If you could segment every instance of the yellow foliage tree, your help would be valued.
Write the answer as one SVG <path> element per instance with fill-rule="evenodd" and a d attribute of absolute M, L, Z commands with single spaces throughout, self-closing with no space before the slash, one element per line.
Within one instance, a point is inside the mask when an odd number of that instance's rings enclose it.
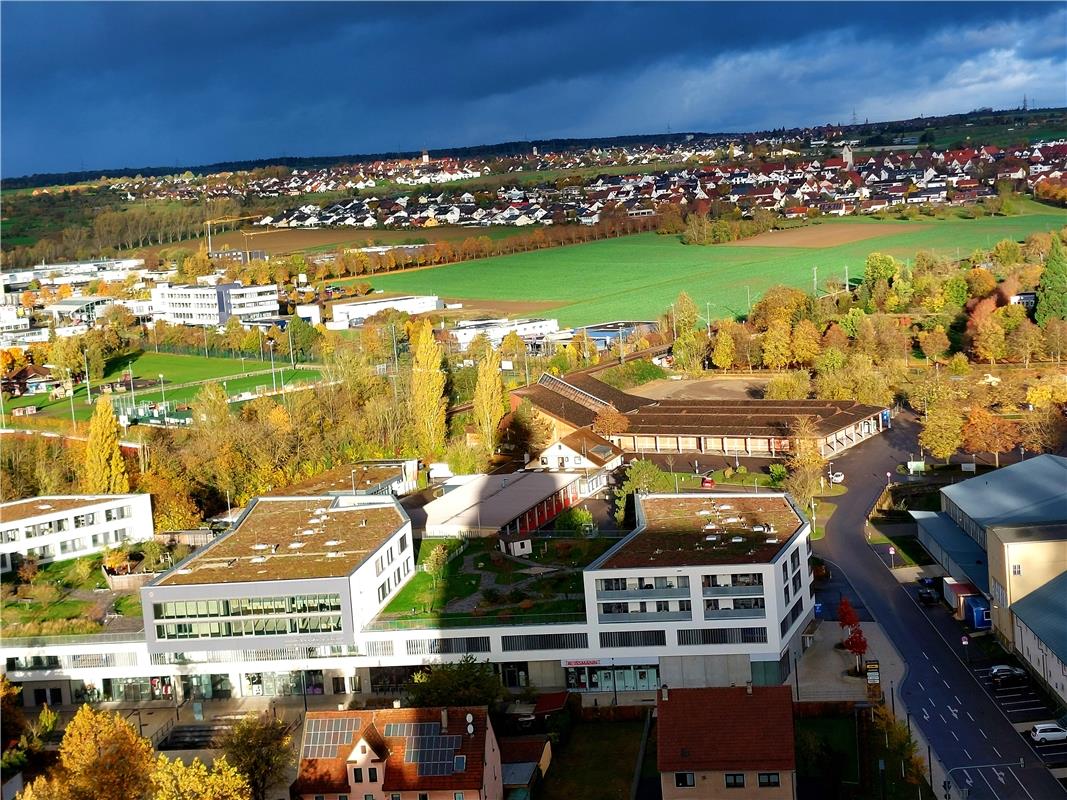
<path fill-rule="evenodd" d="M 216 760 L 210 769 L 196 757 L 187 767 L 181 759 L 168 760 L 166 756 L 159 755 L 152 773 L 153 800 L 249 800 L 251 793 L 248 783 L 242 775 L 222 757 Z"/>
<path fill-rule="evenodd" d="M 136 800 L 150 797 L 153 750 L 149 741 L 140 736 L 120 714 L 96 710 L 84 704 L 67 727 L 60 748 L 60 771 L 55 777 L 66 789 L 69 800 Z"/>
<path fill-rule="evenodd" d="M 121 494 L 129 492 L 130 486 L 125 463 L 119 444 L 119 427 L 109 398 L 103 395 L 98 401 L 90 422 L 82 479 L 83 490 L 89 494 Z"/>
<path fill-rule="evenodd" d="M 445 376 L 441 366 L 443 349 L 435 339 L 429 322 L 425 321 L 415 328 L 411 339 L 413 352 L 412 383 L 410 400 L 415 439 L 419 452 L 424 455 L 431 455 L 440 452 L 444 446 L 446 400 L 444 396 Z"/>

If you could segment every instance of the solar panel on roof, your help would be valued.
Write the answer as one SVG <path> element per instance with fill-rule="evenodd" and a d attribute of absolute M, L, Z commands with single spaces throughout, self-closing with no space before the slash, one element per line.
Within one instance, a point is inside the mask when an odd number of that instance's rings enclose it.
<path fill-rule="evenodd" d="M 335 757 L 338 747 L 351 744 L 353 736 L 360 727 L 360 721 L 356 718 L 313 718 L 306 721 L 302 758 L 326 758 Z"/>

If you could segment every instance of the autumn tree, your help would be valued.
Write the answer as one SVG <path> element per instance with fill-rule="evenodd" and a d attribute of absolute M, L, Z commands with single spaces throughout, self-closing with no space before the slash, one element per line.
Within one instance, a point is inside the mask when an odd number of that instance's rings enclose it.
<path fill-rule="evenodd" d="M 795 371 L 773 375 L 770 379 L 764 391 L 764 398 L 770 400 L 796 400 L 807 399 L 811 389 L 811 382 L 809 374 L 805 371 Z"/>
<path fill-rule="evenodd" d="M 1039 325 L 1044 326 L 1053 320 L 1067 320 L 1067 256 L 1058 236 L 1053 235 L 1045 265 L 1037 290 L 1037 300 L 1035 319 Z"/>
<path fill-rule="evenodd" d="M 735 360 L 735 342 L 733 333 L 728 325 L 720 325 L 715 338 L 715 342 L 712 354 L 712 362 L 715 367 L 722 370 L 730 369 L 733 365 Z"/>
<path fill-rule="evenodd" d="M 814 421 L 811 417 L 804 416 L 796 418 L 790 432 L 790 450 L 786 464 L 790 474 L 785 482 L 786 489 L 804 506 L 808 505 L 819 489 L 825 461 L 821 451 L 820 440 Z"/>
<path fill-rule="evenodd" d="M 1038 453 L 1055 452 L 1061 449 L 1067 441 L 1067 420 L 1059 409 L 1055 407 L 1036 408 L 1024 414 L 1020 424 L 1020 444 L 1029 451 Z"/>
<path fill-rule="evenodd" d="M 250 800 L 251 791 L 246 779 L 222 757 L 216 759 L 210 769 L 196 757 L 188 766 L 179 757 L 171 760 L 161 753 L 154 765 L 151 777 L 153 791 L 151 800 Z"/>
<path fill-rule="evenodd" d="M 434 337 L 430 324 L 427 320 L 417 326 L 412 340 L 413 352 L 410 404 L 416 444 L 421 454 L 430 455 L 440 452 L 444 445 L 445 435 L 445 421 L 447 401 L 444 395 L 445 375 L 441 367 L 442 349 Z"/>
<path fill-rule="evenodd" d="M 252 800 L 266 800 L 267 791 L 284 780 L 294 760 L 288 723 L 267 713 L 246 715 L 219 736 L 214 743 L 215 748 L 222 750 L 227 762 L 246 781 L 251 793 Z"/>
<path fill-rule="evenodd" d="M 818 327 L 811 320 L 801 319 L 794 325 L 791 340 L 791 354 L 793 363 L 802 366 L 811 366 L 822 350 L 821 337 Z"/>
<path fill-rule="evenodd" d="M 868 287 L 874 287 L 879 280 L 890 282 L 896 275 L 900 266 L 893 257 L 882 253 L 872 252 L 866 257 L 863 283 Z"/>
<path fill-rule="evenodd" d="M 1005 331 L 999 323 L 991 318 L 980 323 L 977 327 L 973 342 L 973 349 L 976 357 L 987 361 L 991 364 L 995 364 L 998 359 L 1003 360 L 1007 351 Z"/>
<path fill-rule="evenodd" d="M 999 468 L 999 454 L 1014 448 L 1019 441 L 1020 433 L 1018 424 L 978 406 L 971 409 L 963 426 L 964 449 L 969 453 L 994 453 L 995 465 Z"/>
<path fill-rule="evenodd" d="M 592 424 L 592 430 L 600 436 L 609 437 L 626 431 L 629 427 L 629 419 L 614 406 L 609 404 L 598 412 Z"/>
<path fill-rule="evenodd" d="M 1023 319 L 1016 328 L 1008 334 L 1006 341 L 1007 356 L 1016 361 L 1021 361 L 1025 368 L 1029 368 L 1030 361 L 1035 358 L 1039 358 L 1042 354 L 1045 342 L 1041 329 L 1028 319 Z"/>
<path fill-rule="evenodd" d="M 837 618 L 839 626 L 842 630 L 842 641 L 847 638 L 852 629 L 860 623 L 859 617 L 848 597 L 842 594 L 837 607 Z"/>
<path fill-rule="evenodd" d="M 932 362 L 936 363 L 942 361 L 950 346 L 950 341 L 943 327 L 939 325 L 932 330 L 920 333 L 918 338 L 920 348 L 927 359 Z"/>
<path fill-rule="evenodd" d="M 857 624 L 851 630 L 844 642 L 844 648 L 856 657 L 856 671 L 859 672 L 861 661 L 868 649 L 868 644 L 861 627 Z"/>
<path fill-rule="evenodd" d="M 678 337 L 672 343 L 672 354 L 675 367 L 681 371 L 692 374 L 699 373 L 703 368 L 704 358 L 706 351 L 706 339 L 691 328 L 679 331 Z"/>
<path fill-rule="evenodd" d="M 222 386 L 215 382 L 211 382 L 204 385 L 197 393 L 193 399 L 191 404 L 193 424 L 210 433 L 216 432 L 231 420 L 228 399 L 227 395 Z"/>
<path fill-rule="evenodd" d="M 43 797 L 57 796 L 47 791 L 49 786 L 62 792 L 61 796 L 74 800 L 99 800 L 106 798 L 137 800 L 150 797 L 152 786 L 153 749 L 149 741 L 138 734 L 126 719 L 117 713 L 94 709 L 88 705 L 83 705 L 66 728 L 59 750 L 59 764 L 49 777 L 41 780 L 39 795 Z"/>
<path fill-rule="evenodd" d="M 129 492 L 130 485 L 125 462 L 120 449 L 119 428 L 110 399 L 106 396 L 101 396 L 97 402 L 89 427 L 82 478 L 83 491 L 88 494 L 121 494 Z"/>
<path fill-rule="evenodd" d="M 954 404 L 946 402 L 930 406 L 927 411 L 919 437 L 920 444 L 933 455 L 947 463 L 951 456 L 959 449 L 963 442 L 963 416 Z"/>
<path fill-rule="evenodd" d="M 449 552 L 445 545 L 438 544 L 433 546 L 425 560 L 423 566 L 426 572 L 430 577 L 435 589 L 440 580 L 444 578 L 449 561 Z"/>
<path fill-rule="evenodd" d="M 695 303 L 692 299 L 685 291 L 679 293 L 673 306 L 673 313 L 674 319 L 679 335 L 685 331 L 690 331 L 694 329 L 699 318 L 699 314 Z"/>
<path fill-rule="evenodd" d="M 783 319 L 776 319 L 771 323 L 763 337 L 763 365 L 770 369 L 783 369 L 791 360 L 791 336 L 790 323 Z"/>
<path fill-rule="evenodd" d="M 505 391 L 501 377 L 499 352 L 490 347 L 478 364 L 476 384 L 472 402 L 474 419 L 479 433 L 482 449 L 490 456 L 495 450 L 498 438 L 498 425 L 506 410 Z"/>

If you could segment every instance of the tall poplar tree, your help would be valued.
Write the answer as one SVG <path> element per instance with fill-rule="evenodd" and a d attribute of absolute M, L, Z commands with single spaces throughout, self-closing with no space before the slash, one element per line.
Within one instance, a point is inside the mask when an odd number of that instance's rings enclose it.
<path fill-rule="evenodd" d="M 125 463 L 119 444 L 119 427 L 109 397 L 103 396 L 98 399 L 90 424 L 82 480 L 84 492 L 91 494 L 120 494 L 129 492 L 130 486 Z"/>
<path fill-rule="evenodd" d="M 1035 316 L 1037 323 L 1043 326 L 1050 320 L 1067 320 L 1067 257 L 1057 235 L 1053 233 L 1050 248 L 1037 290 L 1037 302 Z"/>
<path fill-rule="evenodd" d="M 473 397 L 473 413 L 480 437 L 483 449 L 489 457 L 494 452 L 497 441 L 497 431 L 498 425 L 505 412 L 504 389 L 500 371 L 500 359 L 499 352 L 490 346 L 482 356 L 477 369 L 477 381 Z"/>
<path fill-rule="evenodd" d="M 416 444 L 421 454 L 432 455 L 443 450 L 446 428 L 445 414 L 447 402 L 444 396 L 445 375 L 442 369 L 442 348 L 434 337 L 430 323 L 426 321 L 416 326 L 412 334 L 413 350 L 412 382 L 410 403 Z"/>

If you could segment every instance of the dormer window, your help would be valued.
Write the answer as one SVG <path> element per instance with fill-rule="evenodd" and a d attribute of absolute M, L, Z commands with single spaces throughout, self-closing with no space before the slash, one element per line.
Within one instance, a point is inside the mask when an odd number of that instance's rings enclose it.
<path fill-rule="evenodd" d="M 367 747 L 364 743 L 360 746 L 360 750 L 361 754 L 366 754 L 367 752 Z"/>

